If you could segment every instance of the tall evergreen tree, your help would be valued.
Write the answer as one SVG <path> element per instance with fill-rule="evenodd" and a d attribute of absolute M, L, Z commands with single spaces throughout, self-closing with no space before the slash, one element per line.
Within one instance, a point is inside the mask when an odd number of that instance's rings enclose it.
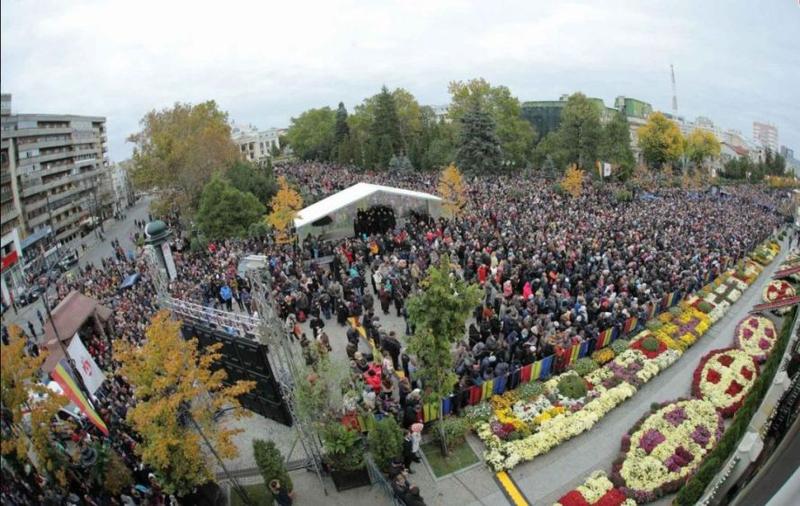
<path fill-rule="evenodd" d="M 618 166 L 618 173 L 623 180 L 628 179 L 635 164 L 635 160 L 630 145 L 630 135 L 629 124 L 626 115 L 621 111 L 614 115 L 610 122 L 603 128 L 601 138 L 599 149 L 599 158 L 603 161 L 608 162 L 614 165 Z"/>
<path fill-rule="evenodd" d="M 468 174 L 482 174 L 495 173 L 501 170 L 502 152 L 499 139 L 495 131 L 495 125 L 490 115 L 482 109 L 478 101 L 473 101 L 470 109 L 462 116 L 457 155 L 457 164 Z"/>
<path fill-rule="evenodd" d="M 374 157 L 371 161 L 373 166 L 379 168 L 386 168 L 393 155 L 400 153 L 404 148 L 402 135 L 400 131 L 397 111 L 394 99 L 387 87 L 383 86 L 380 92 L 377 96 L 371 130 L 371 141 L 374 145 Z"/>
<path fill-rule="evenodd" d="M 348 114 L 343 102 L 340 102 L 337 109 L 336 113 L 334 135 L 334 143 L 338 148 L 344 140 L 350 133 L 349 126 L 347 122 Z"/>

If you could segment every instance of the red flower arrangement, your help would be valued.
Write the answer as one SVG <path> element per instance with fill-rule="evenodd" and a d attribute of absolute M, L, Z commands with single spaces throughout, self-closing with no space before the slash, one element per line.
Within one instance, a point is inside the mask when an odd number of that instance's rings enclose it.
<path fill-rule="evenodd" d="M 741 406 L 747 392 L 754 382 L 758 374 L 758 367 L 754 358 L 741 350 L 734 348 L 726 348 L 711 351 L 702 358 L 694 372 L 692 384 L 692 395 L 699 399 L 704 399 L 714 404 L 722 416 L 727 418 L 732 416 Z"/>

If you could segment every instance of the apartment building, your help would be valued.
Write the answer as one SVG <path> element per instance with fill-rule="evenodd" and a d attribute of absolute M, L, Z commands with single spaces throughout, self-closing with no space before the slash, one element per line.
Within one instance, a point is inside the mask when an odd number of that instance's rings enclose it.
<path fill-rule="evenodd" d="M 775 125 L 768 123 L 753 121 L 753 138 L 757 143 L 766 148 L 770 149 L 773 153 L 777 153 L 779 148 L 778 139 L 778 130 Z"/>
<path fill-rule="evenodd" d="M 2 95 L 0 154 L 2 165 L 1 195 L 2 213 L 1 224 L 3 237 L 17 227 L 21 239 L 42 234 L 48 227 L 52 227 L 52 237 L 41 237 L 44 241 L 66 242 L 78 236 L 97 221 L 94 217 L 101 219 L 110 215 L 109 210 L 113 204 L 113 193 L 107 168 L 107 137 L 104 117 L 50 114 L 11 114 L 11 95 Z"/>

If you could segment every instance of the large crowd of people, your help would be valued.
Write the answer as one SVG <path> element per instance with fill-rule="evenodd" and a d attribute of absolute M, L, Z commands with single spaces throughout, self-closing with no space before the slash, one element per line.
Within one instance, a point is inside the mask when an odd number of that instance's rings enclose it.
<path fill-rule="evenodd" d="M 588 185 L 577 199 L 555 191 L 551 182 L 519 175 L 467 180 L 467 207 L 460 217 L 448 220 L 419 216 L 397 220 L 387 232 L 358 235 L 331 242 L 313 236 L 293 245 L 279 245 L 269 237 L 214 242 L 197 251 L 191 251 L 189 232 L 175 215 L 163 217 L 174 231 L 173 250 L 179 277 L 167 286 L 173 297 L 228 311 L 254 314 L 253 289 L 237 271 L 240 260 L 249 253 L 268 256 L 274 300 L 288 339 L 297 340 L 307 364 L 313 366 L 322 354 L 333 352 L 332 341 L 346 343 L 339 359 L 347 362 L 363 393 L 355 402 L 380 417 L 395 416 L 412 442 L 418 433 L 424 385 L 418 382 L 414 357 L 406 351 L 405 335 L 413 333 L 405 302 L 418 291 L 427 268 L 449 254 L 455 275 L 480 286 L 483 294 L 461 342 L 453 349 L 453 367 L 458 376 L 455 393 L 587 339 L 634 316 L 644 319 L 646 305 L 676 291 L 686 294 L 700 287 L 708 276 L 741 258 L 782 224 L 776 195 L 750 186 L 737 187 L 725 195 L 662 188 L 646 198 L 619 203 L 606 185 Z M 114 255 L 58 283 L 59 299 L 75 289 L 112 309 L 112 337 L 141 344 L 149 319 L 157 310 L 156 292 L 137 236 L 127 244 L 114 243 Z M 75 480 L 61 498 L 78 497 L 76 504 L 164 504 L 170 499 L 159 491 L 156 478 L 137 458 L 134 451 L 138 437 L 125 422 L 125 415 L 136 400 L 130 385 L 114 373 L 116 364 L 103 338 L 86 335 L 87 347 L 109 378 L 98 396 L 98 410 L 115 435 L 111 444 L 136 475 L 137 484 L 120 497 L 110 497 L 84 480 Z M 361 181 L 436 193 L 437 174 L 362 173 L 352 168 L 319 163 L 276 166 L 276 172 L 289 178 L 309 200 L 317 200 Z M 19 475 L 2 486 L 2 498 L 12 504 L 46 501 L 47 487 L 21 486 Z M 396 492 L 412 504 L 425 504 L 408 477 L 418 442 L 391 476 Z M 121 291 L 120 285 L 130 274 L 139 274 L 138 282 Z M 382 361 L 372 360 L 369 340 L 382 352 Z M 402 330 L 382 326 L 384 320 L 403 321 Z"/>

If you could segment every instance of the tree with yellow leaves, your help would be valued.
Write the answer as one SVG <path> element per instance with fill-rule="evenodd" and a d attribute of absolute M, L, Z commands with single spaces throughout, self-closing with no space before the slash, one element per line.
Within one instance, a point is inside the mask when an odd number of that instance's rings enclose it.
<path fill-rule="evenodd" d="M 47 356 L 44 351 L 36 357 L 28 356 L 25 352 L 26 343 L 21 330 L 17 325 L 11 325 L 9 329 L 9 345 L 0 345 L 0 386 L 2 394 L 0 398 L 2 426 L 0 445 L 3 456 L 12 454 L 20 461 L 27 461 L 30 449 L 36 459 L 37 470 L 42 473 L 52 477 L 62 486 L 67 484 L 65 472 L 68 463 L 66 455 L 55 446 L 53 420 L 59 409 L 67 405 L 69 401 L 63 396 L 55 393 L 39 382 L 39 370 Z"/>
<path fill-rule="evenodd" d="M 463 176 L 455 164 L 451 163 L 448 167 L 443 170 L 439 179 L 438 192 L 443 201 L 443 206 L 448 217 L 457 217 L 463 213 L 465 209 L 467 201 L 466 192 Z"/>
<path fill-rule="evenodd" d="M 212 367 L 221 357 L 221 344 L 212 345 L 199 352 L 196 339 L 184 340 L 181 335 L 180 322 L 172 319 L 167 311 L 161 311 L 155 315 L 146 332 L 147 340 L 143 346 L 137 347 L 123 340 L 116 340 L 114 358 L 122 364 L 119 373 L 131 384 L 138 402 L 128 413 L 127 420 L 144 441 L 135 449 L 144 462 L 153 468 L 160 484 L 167 493 L 183 496 L 191 492 L 193 488 L 212 480 L 213 476 L 204 451 L 202 436 L 195 429 L 193 419 L 222 458 L 234 458 L 239 453 L 231 438 L 243 430 L 225 427 L 214 420 L 214 414 L 223 409 L 231 409 L 233 418 L 238 419 L 248 415 L 236 398 L 252 390 L 256 384 L 251 381 L 238 381 L 231 385 L 224 385 L 227 374 L 224 369 Z"/>
<path fill-rule="evenodd" d="M 275 230 L 276 239 L 278 243 L 286 243 L 291 241 L 289 231 L 298 212 L 302 208 L 303 204 L 302 198 L 298 192 L 290 187 L 285 177 L 282 176 L 278 178 L 279 189 L 276 195 L 270 201 L 271 211 L 266 219 L 268 224 Z"/>
<path fill-rule="evenodd" d="M 573 164 L 568 167 L 560 184 L 563 189 L 573 197 L 576 198 L 580 196 L 582 192 L 583 184 L 585 177 L 585 172 L 578 168 L 576 164 Z"/>

